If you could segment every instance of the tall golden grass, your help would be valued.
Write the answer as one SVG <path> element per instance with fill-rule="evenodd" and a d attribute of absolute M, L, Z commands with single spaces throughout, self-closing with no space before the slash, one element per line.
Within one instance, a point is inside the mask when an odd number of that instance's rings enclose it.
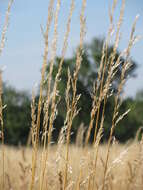
<path fill-rule="evenodd" d="M 120 54 L 117 59 L 115 59 L 121 36 L 121 28 L 123 21 L 125 4 L 125 0 L 122 0 L 122 4 L 117 24 L 114 23 L 114 12 L 118 1 L 114 0 L 109 16 L 110 22 L 108 33 L 102 51 L 102 56 L 96 84 L 93 84 L 93 102 L 90 115 L 91 119 L 84 139 L 84 126 L 80 126 L 75 145 L 70 145 L 71 132 L 73 121 L 79 111 L 78 102 L 82 94 L 77 94 L 77 83 L 79 71 L 82 66 L 82 56 L 84 52 L 84 39 L 86 31 L 85 13 L 87 0 L 81 0 L 81 8 L 79 20 L 80 25 L 79 42 L 79 46 L 76 53 L 76 59 L 73 74 L 68 68 L 68 75 L 67 86 L 65 90 L 65 97 L 67 113 L 65 117 L 64 125 L 61 131 L 57 145 L 51 146 L 53 126 L 57 111 L 57 106 L 60 100 L 58 89 L 58 85 L 60 81 L 61 74 L 68 45 L 72 16 L 76 7 L 74 0 L 71 0 L 67 21 L 61 55 L 62 58 L 59 64 L 57 73 L 53 84 L 52 81 L 52 75 L 57 51 L 58 33 L 58 22 L 61 6 L 61 0 L 56 0 L 56 7 L 54 0 L 49 0 L 48 15 L 46 28 L 43 34 L 45 44 L 41 76 L 38 106 L 36 107 L 34 89 L 32 94 L 31 111 L 31 134 L 32 148 L 19 147 L 18 149 L 4 146 L 4 129 L 3 116 L 2 89 L 2 72 L 0 72 L 0 112 L 1 134 L 2 143 L 1 150 L 2 160 L 0 163 L 0 177 L 0 188 L 4 190 L 35 189 L 44 190 L 48 189 L 50 190 L 57 189 L 61 190 L 76 189 L 76 190 L 83 189 L 91 190 L 98 189 L 143 189 L 143 176 L 142 171 L 143 161 L 142 156 L 143 152 L 142 148 L 143 139 L 139 142 L 136 141 L 126 145 L 119 145 L 113 137 L 113 133 L 117 123 L 121 120 L 128 114 L 129 110 L 119 116 L 119 110 L 122 103 L 121 93 L 125 82 L 126 73 L 131 66 L 130 59 L 130 52 L 132 47 L 138 39 L 135 35 L 136 22 L 138 17 L 136 17 L 132 27 L 128 45 Z M 106 145 L 99 145 L 103 134 L 106 104 L 109 96 L 114 96 L 114 110 L 111 123 L 110 136 Z M 120 82 L 116 94 L 111 93 L 111 85 L 115 75 L 120 66 L 122 56 L 125 60 L 122 68 Z M 13 1 L 11 0 L 6 14 L 6 19 L 1 38 L 0 55 L 4 46 L 10 11 Z M 107 56 L 108 50 L 108 45 L 114 40 L 114 46 L 113 51 L 109 57 Z M 94 136 L 94 140 L 93 144 L 89 146 L 89 141 L 92 128 L 95 127 Z M 44 113 L 42 132 L 42 138 L 39 137 L 40 132 L 41 116 L 42 110 Z M 53 38 L 50 45 L 49 35 L 52 24 L 54 28 L 53 33 Z M 49 67 L 50 67 L 48 75 L 46 75 L 46 69 L 49 54 L 50 54 Z M 101 103 L 103 104 L 101 120 L 98 118 L 101 111 Z M 47 87 L 45 90 L 45 81 L 47 81 Z M 104 74 L 108 71 L 108 75 Z"/>
<path fill-rule="evenodd" d="M 131 189 L 137 189 L 141 190 L 143 186 L 142 179 L 142 167 L 143 163 L 142 158 L 142 143 L 136 142 L 130 144 L 122 145 L 119 144 L 115 141 L 110 148 L 110 156 L 107 170 L 105 180 L 105 189 L 118 189 L 116 190 L 124 189 L 122 190 Z M 76 146 L 70 146 L 69 152 L 70 156 L 68 166 L 68 172 L 67 189 L 103 189 L 103 180 L 105 167 L 106 157 L 107 145 L 101 145 L 99 148 L 96 170 L 94 169 L 95 163 L 94 164 L 95 156 L 95 148 L 91 147 L 88 148 L 86 155 L 82 147 Z M 31 148 L 19 147 L 20 148 L 10 147 L 5 147 L 5 189 L 7 190 L 12 189 L 16 190 L 23 189 L 21 190 L 29 189 L 32 172 L 31 170 L 32 162 L 31 160 L 32 154 Z M 66 146 L 61 144 L 61 150 L 58 146 L 53 146 L 49 153 L 48 161 L 47 166 L 48 169 L 45 171 L 45 175 L 43 189 L 51 189 L 49 190 L 63 189 L 64 185 L 64 176 L 65 160 L 63 156 L 66 151 Z M 33 188 L 37 190 L 39 189 L 40 177 L 40 156 L 43 150 L 39 150 L 38 155 L 36 170 L 36 175 Z M 94 174 L 95 175 L 94 182 L 93 179 Z M 0 166 L 2 166 L 1 162 Z"/>

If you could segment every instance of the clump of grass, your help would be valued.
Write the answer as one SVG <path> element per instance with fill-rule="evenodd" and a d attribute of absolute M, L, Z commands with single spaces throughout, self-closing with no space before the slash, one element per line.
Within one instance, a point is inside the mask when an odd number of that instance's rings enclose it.
<path fill-rule="evenodd" d="M 140 142 L 133 142 L 135 143 L 126 145 L 114 144 L 110 149 L 110 156 L 107 169 L 105 181 L 105 188 L 110 189 L 118 189 L 116 190 L 125 189 L 142 189 L 142 155 L 141 151 L 142 143 Z M 93 184 L 94 166 L 94 157 L 95 149 L 89 145 L 88 150 L 86 157 L 83 147 L 70 146 L 69 154 L 70 154 L 68 173 L 68 183 L 67 188 L 70 189 L 101 189 L 103 186 L 103 177 L 105 165 L 106 156 L 105 152 L 107 151 L 107 144 L 100 146 L 98 154 L 98 158 L 96 168 L 95 178 Z M 31 161 L 32 153 L 31 148 L 26 148 L 25 154 L 26 160 L 24 161 L 22 157 L 22 148 L 18 149 L 13 147 L 5 147 L 5 152 L 7 156 L 5 160 L 5 189 L 8 190 L 10 186 L 12 190 L 13 189 L 18 190 L 22 187 L 24 189 L 28 189 L 30 184 L 31 170 Z M 60 158 L 60 163 L 57 170 L 57 166 L 57 150 L 57 146 L 53 146 L 49 151 L 48 165 L 48 170 L 46 170 L 45 181 L 43 189 L 49 189 L 53 190 L 58 189 L 63 189 L 64 169 L 65 165 L 65 161 L 63 157 Z M 34 189 L 39 190 L 38 184 L 40 179 L 36 176 Z M 62 146 L 63 156 L 66 152 L 66 146 Z M 40 169 L 41 168 L 37 167 L 37 172 L 40 178 Z M 24 174 L 26 176 L 23 181 Z M 39 151 L 38 156 L 41 155 Z M 36 161 L 39 163 L 39 159 Z M 13 170 L 15 172 L 13 175 Z M 0 166 L 2 166 L 1 162 Z M 20 166 L 19 164 L 23 164 Z"/>

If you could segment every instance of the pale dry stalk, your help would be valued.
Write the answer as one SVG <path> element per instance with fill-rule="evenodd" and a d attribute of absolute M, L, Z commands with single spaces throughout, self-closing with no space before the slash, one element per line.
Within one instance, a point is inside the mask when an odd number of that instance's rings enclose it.
<path fill-rule="evenodd" d="M 108 45 L 110 41 L 110 39 L 113 33 L 114 28 L 113 25 L 113 18 L 115 7 L 116 9 L 117 0 L 114 0 L 111 11 L 110 16 L 110 24 L 106 41 L 104 42 L 102 50 L 102 55 L 100 64 L 98 74 L 96 85 L 96 89 L 94 85 L 93 88 L 93 101 L 91 113 L 91 117 L 89 126 L 86 137 L 85 142 L 85 147 L 88 144 L 92 128 L 93 128 L 94 120 L 97 111 L 96 125 L 95 128 L 94 140 L 94 144 L 96 140 L 97 129 L 99 118 L 100 108 L 101 102 L 103 98 L 103 85 L 104 79 L 107 63 L 107 59 Z M 100 90 L 100 92 L 97 91 Z M 99 96 L 98 94 L 99 92 Z"/>
<path fill-rule="evenodd" d="M 4 190 L 5 186 L 5 155 L 4 140 L 4 129 L 3 114 L 3 106 L 2 97 L 3 91 L 2 87 L 3 89 L 2 80 L 2 71 L 0 71 L 0 121 L 1 133 L 2 147 L 2 187 L 0 187 Z"/>
<path fill-rule="evenodd" d="M 47 62 L 49 47 L 49 32 L 52 20 L 53 7 L 54 1 L 55 0 L 50 0 L 48 10 L 48 18 L 47 23 L 46 30 L 44 38 L 45 42 L 45 47 L 44 51 L 43 62 L 41 74 L 40 91 L 38 106 L 37 120 L 36 123 L 36 136 L 35 143 L 36 143 L 35 147 L 33 151 L 32 162 L 32 173 L 30 186 L 30 190 L 32 190 L 34 186 L 35 180 L 36 166 L 37 156 L 39 141 L 39 137 L 40 123 L 40 119 L 42 107 L 43 99 L 43 88 L 45 76 L 45 74 Z"/>
<path fill-rule="evenodd" d="M 44 145 L 42 154 L 41 163 L 41 169 L 40 180 L 39 189 L 41 190 L 43 189 L 45 173 L 46 168 L 47 154 L 46 146 L 47 142 L 47 128 L 49 117 L 49 106 L 50 104 L 51 84 L 53 69 L 54 64 L 56 55 L 57 48 L 58 32 L 58 20 L 61 3 L 61 0 L 57 0 L 55 13 L 54 16 L 54 31 L 52 43 L 51 48 L 51 52 L 50 69 L 48 74 L 48 78 L 47 91 L 46 98 L 47 98 L 44 104 L 44 110 L 45 114 L 44 117 L 44 121 L 43 125 L 44 131 L 43 135 L 44 139 Z M 49 143 L 49 132 L 48 134 L 48 145 Z M 47 64 L 45 67 L 46 70 L 47 66 Z M 52 7 L 53 9 L 53 5 L 52 3 Z"/>
<path fill-rule="evenodd" d="M 104 99 L 103 92 L 103 87 L 105 75 L 108 60 L 107 59 L 108 49 L 108 45 L 110 41 L 110 39 L 113 34 L 114 29 L 113 24 L 113 20 L 114 12 L 116 7 L 117 1 L 115 0 L 113 3 L 110 15 L 110 23 L 107 38 L 103 45 L 102 54 L 99 70 L 98 75 L 96 86 L 96 88 L 94 87 L 93 101 L 93 105 L 91 113 L 91 118 L 88 130 L 85 141 L 85 147 L 86 147 L 89 141 L 91 131 L 93 127 L 95 115 L 97 112 L 96 120 L 94 138 L 94 142 L 93 144 L 95 149 L 95 153 L 94 168 L 92 173 L 91 176 L 90 183 L 92 179 L 92 189 L 94 189 L 96 170 L 96 166 L 98 157 L 99 145 L 102 135 L 103 132 L 104 116 L 102 117 L 100 126 L 98 134 L 97 133 L 98 122 L 99 120 L 100 107 L 103 97 Z M 98 93 L 99 94 L 99 98 L 98 95 Z M 99 93 L 98 92 L 99 89 Z"/>
<path fill-rule="evenodd" d="M 6 13 L 6 15 L 4 25 L 2 31 L 0 45 L 0 56 L 1 56 L 4 46 L 5 46 L 6 34 L 8 28 L 9 20 L 10 13 L 12 5 L 14 0 L 10 0 L 8 6 Z"/>
<path fill-rule="evenodd" d="M 32 93 L 32 97 L 31 108 L 31 114 L 32 124 L 31 122 L 32 127 L 31 132 L 32 130 L 31 134 L 32 138 L 32 144 L 34 151 L 36 147 L 35 148 L 36 144 L 36 109 L 35 98 L 35 94 L 33 89 Z"/>
<path fill-rule="evenodd" d="M 81 179 L 82 175 L 82 170 L 80 170 L 79 174 L 76 185 L 76 190 L 80 190 Z"/>
<path fill-rule="evenodd" d="M 103 95 L 102 95 L 103 97 L 103 109 L 101 118 L 104 118 L 106 104 L 108 96 L 108 94 L 112 80 L 113 79 L 112 76 L 114 72 L 114 64 L 116 63 L 114 63 L 117 50 L 119 44 L 120 36 L 120 31 L 123 20 L 124 11 L 125 5 L 125 0 L 122 0 L 122 4 L 120 12 L 119 20 L 117 24 L 117 29 L 116 33 L 114 46 L 113 51 L 110 56 L 108 60 L 107 61 L 108 63 L 107 64 L 109 72 L 108 71 L 108 76 L 105 82 L 105 84 L 103 88 L 103 93 L 102 91 Z M 95 128 L 94 141 L 96 138 L 96 130 Z M 115 68 L 116 70 L 116 67 Z"/>
<path fill-rule="evenodd" d="M 64 181 L 64 190 L 66 189 L 67 185 L 67 176 L 68 170 L 69 152 L 69 147 L 71 131 L 72 123 L 75 116 L 77 115 L 78 111 L 76 107 L 77 107 L 77 103 L 80 97 L 81 96 L 76 94 L 77 90 L 77 83 L 78 75 L 80 68 L 82 60 L 83 46 L 83 42 L 85 34 L 85 19 L 84 17 L 86 4 L 86 0 L 83 0 L 82 3 L 82 5 L 80 17 L 80 40 L 79 47 L 77 51 L 76 61 L 74 74 L 73 75 L 73 79 L 71 79 L 72 85 L 72 90 L 73 92 L 71 105 L 68 105 L 69 109 L 70 108 L 67 112 L 67 114 L 69 110 L 69 117 L 67 121 L 67 136 L 66 141 L 67 139 L 66 146 L 66 153 L 65 164 Z"/>
<path fill-rule="evenodd" d="M 101 124 L 98 132 L 97 135 L 96 141 L 95 141 L 94 145 L 93 149 L 94 147 L 94 153 L 95 157 L 94 155 L 93 170 L 91 175 L 92 185 L 93 183 L 92 189 L 96 188 L 94 187 L 95 183 L 95 179 L 97 172 L 96 170 L 98 157 L 99 150 L 99 146 L 103 133 L 103 129 L 104 125 L 103 127 L 104 122 L 104 118 L 102 118 Z"/>
<path fill-rule="evenodd" d="M 122 3 L 119 20 L 117 25 L 117 29 L 116 33 L 115 42 L 114 46 L 113 51 L 108 60 L 107 61 L 108 44 L 110 40 L 110 38 L 114 29 L 113 26 L 113 16 L 114 10 L 116 6 L 117 1 L 114 1 L 112 8 L 112 10 L 110 16 L 110 26 L 107 38 L 107 40 L 104 45 L 103 48 L 101 63 L 99 63 L 103 66 L 100 66 L 98 77 L 100 79 L 96 80 L 101 83 L 100 84 L 99 98 L 94 97 L 92 110 L 91 115 L 90 127 L 86 137 L 86 144 L 88 143 L 90 135 L 90 132 L 93 126 L 95 114 L 97 113 L 95 129 L 94 136 L 94 143 L 96 142 L 96 138 L 98 125 L 100 109 L 101 104 L 102 100 L 104 100 L 103 109 L 101 119 L 100 127 L 102 128 L 103 127 L 104 119 L 105 108 L 108 96 L 109 89 L 112 79 L 114 71 L 115 72 L 113 68 L 114 62 L 115 57 L 117 49 L 119 43 L 120 35 L 120 30 L 123 19 L 125 1 L 122 1 Z M 106 80 L 105 79 L 105 84 L 103 87 L 105 75 L 105 73 L 108 66 L 109 72 L 109 74 Z M 95 90 L 96 97 L 98 94 L 98 87 L 96 87 L 96 92 Z M 96 155 L 96 157 L 95 161 L 95 165 L 96 167 L 97 157 Z M 97 154 L 98 156 L 98 147 L 97 149 Z M 114 68 L 116 69 L 118 65 Z M 100 81 L 97 80 L 101 79 L 100 80 Z"/>
<path fill-rule="evenodd" d="M 62 51 L 62 57 L 59 64 L 58 71 L 56 75 L 55 82 L 54 81 L 54 86 L 52 94 L 51 104 L 51 114 L 49 120 L 48 138 L 48 147 L 50 144 L 52 132 L 53 124 L 55 117 L 56 110 L 57 104 L 56 99 L 58 94 L 57 90 L 58 84 L 59 83 L 62 70 L 62 68 L 64 61 L 65 56 L 68 44 L 68 40 L 70 31 L 71 20 L 74 8 L 74 0 L 72 0 L 71 3 L 68 19 L 67 23 L 66 32 L 64 37 L 64 41 Z M 46 167 L 46 163 L 48 158 L 48 149 L 46 152 L 46 149 L 43 153 L 44 159 L 42 162 L 44 163 L 43 166 L 44 166 L 42 172 L 43 170 L 41 178 L 42 180 L 42 185 L 43 183 L 44 175 Z M 45 130 L 44 141 L 44 150 L 46 147 L 46 141 L 47 143 L 46 136 L 47 136 L 46 133 L 47 133 Z M 55 21 L 56 22 L 58 22 L 58 13 Z M 60 6 L 60 2 L 59 0 L 59 4 Z M 50 85 L 50 83 L 47 84 Z M 50 66 L 51 68 L 51 65 Z M 52 66 L 53 68 L 53 65 Z M 51 74 L 52 76 L 52 73 Z M 50 91 L 50 88 L 49 89 Z"/>
<path fill-rule="evenodd" d="M 2 72 L 0 69 L 0 121 L 1 131 L 2 147 L 2 181 L 1 188 L 4 190 L 5 188 L 5 158 L 4 141 L 4 130 L 3 113 L 3 108 L 4 110 L 3 105 L 2 97 L 3 85 L 2 76 Z M 6 35 L 6 34 L 8 27 L 9 21 L 9 17 L 11 9 L 13 2 L 13 0 L 10 0 L 8 6 L 6 13 L 4 24 L 2 31 L 0 45 L 0 57 L 1 55 L 5 45 Z"/>
<path fill-rule="evenodd" d="M 120 81 L 120 83 L 118 87 L 117 93 L 115 97 L 115 102 L 113 115 L 112 120 L 112 126 L 110 132 L 109 141 L 108 139 L 107 154 L 105 164 L 104 177 L 105 178 L 107 170 L 109 157 L 110 151 L 110 146 L 112 138 L 112 137 L 115 127 L 119 121 L 123 119 L 123 117 L 127 115 L 129 111 L 130 110 L 128 110 L 120 116 L 118 118 L 119 110 L 119 109 L 121 105 L 120 99 L 120 95 L 123 89 L 123 86 L 125 82 L 126 73 L 127 71 L 130 67 L 131 66 L 130 61 L 130 52 L 136 38 L 134 36 L 135 29 L 137 20 L 137 16 L 133 24 L 129 41 L 128 46 L 125 52 L 126 56 L 125 61 L 123 64 L 122 69 Z M 103 190 L 104 188 L 105 180 L 104 178 L 103 184 Z"/>

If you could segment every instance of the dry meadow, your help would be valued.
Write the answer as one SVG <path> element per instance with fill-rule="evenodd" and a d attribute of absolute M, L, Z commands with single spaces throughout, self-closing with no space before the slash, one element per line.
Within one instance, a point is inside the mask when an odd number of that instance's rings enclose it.
<path fill-rule="evenodd" d="M 58 141 L 56 145 L 52 145 L 52 137 L 53 125 L 57 111 L 57 106 L 60 100 L 58 92 L 58 85 L 60 82 L 62 69 L 68 46 L 68 42 L 71 26 L 72 15 L 75 8 L 75 1 L 71 0 L 71 5 L 69 8 L 69 14 L 65 26 L 65 32 L 61 56 L 54 82 L 52 78 L 57 49 L 58 33 L 58 18 L 61 5 L 61 0 L 56 0 L 56 6 L 54 0 L 49 0 L 48 15 L 46 27 L 42 32 L 44 40 L 43 62 L 41 72 L 41 81 L 39 87 L 39 95 L 38 104 L 35 103 L 35 94 L 34 89 L 32 94 L 31 109 L 31 136 L 29 146 L 25 147 L 20 146 L 16 148 L 5 145 L 4 133 L 3 112 L 4 106 L 2 96 L 2 72 L 0 72 L 0 117 L 1 131 L 0 136 L 1 140 L 0 153 L 1 158 L 0 165 L 0 189 L 3 190 L 66 190 L 71 189 L 80 190 L 94 190 L 98 189 L 105 190 L 129 190 L 139 190 L 143 189 L 143 138 L 140 142 L 134 140 L 125 144 L 119 144 L 113 136 L 114 130 L 118 123 L 128 114 L 129 110 L 124 113 L 120 113 L 120 107 L 122 104 L 122 100 L 121 96 L 126 79 L 126 72 L 131 68 L 130 59 L 130 53 L 131 49 L 138 40 L 138 36 L 135 35 L 136 24 L 138 17 L 135 18 L 131 30 L 127 46 L 115 60 L 115 56 L 119 45 L 121 34 L 121 28 L 124 16 L 125 1 L 123 0 L 120 10 L 120 14 L 117 23 L 114 23 L 114 13 L 118 2 L 114 0 L 110 11 L 109 18 L 110 23 L 106 38 L 103 46 L 102 57 L 98 71 L 98 75 L 97 79 L 93 85 L 92 100 L 93 100 L 91 112 L 89 113 L 91 118 L 86 132 L 83 137 L 82 128 L 77 135 L 76 143 L 71 146 L 71 134 L 73 122 L 76 116 L 79 112 L 78 104 L 79 100 L 82 95 L 77 93 L 77 88 L 78 74 L 82 65 L 82 56 L 84 52 L 84 40 L 86 32 L 86 18 L 88 15 L 85 16 L 86 6 L 91 1 L 81 0 L 81 8 L 79 20 L 80 29 L 79 38 L 79 46 L 76 53 L 76 59 L 73 73 L 68 69 L 68 74 L 67 85 L 65 91 L 66 113 L 64 125 L 61 131 Z M 112 118 L 109 138 L 106 144 L 100 143 L 104 132 L 104 128 L 105 112 L 108 98 L 114 96 L 114 109 Z M 1 37 L 0 50 L 0 55 L 5 45 L 5 37 L 9 20 L 9 15 L 13 1 L 10 0 L 6 14 L 6 17 Z M 121 71 L 117 92 L 113 93 L 110 87 L 119 68 Z M 108 46 L 112 40 L 113 43 L 113 51 L 109 57 L 107 56 Z M 91 130 L 95 127 L 93 143 L 89 145 Z M 50 54 L 49 67 L 49 72 L 46 77 L 46 68 L 49 53 Z M 49 40 L 50 27 L 53 26 L 53 39 Z M 41 133 L 41 114 L 43 111 L 42 130 L 42 138 L 39 134 Z M 102 106 L 102 111 L 101 118 L 98 117 Z M 120 62 L 123 56 L 125 60 L 124 63 Z M 47 81 L 47 87 L 45 90 L 45 78 Z M 108 75 L 104 74 L 108 71 Z"/>

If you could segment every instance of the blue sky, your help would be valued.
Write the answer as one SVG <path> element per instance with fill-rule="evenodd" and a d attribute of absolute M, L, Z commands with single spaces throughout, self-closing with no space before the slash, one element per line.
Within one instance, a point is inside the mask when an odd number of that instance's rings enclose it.
<path fill-rule="evenodd" d="M 14 86 L 18 89 L 23 90 L 23 89 L 32 91 L 32 87 L 33 87 L 35 83 L 39 83 L 40 77 L 40 70 L 42 63 L 42 57 L 44 46 L 44 44 L 41 32 L 40 25 L 45 27 L 47 16 L 48 0 L 37 1 L 33 0 L 15 0 L 12 9 L 10 19 L 10 23 L 7 34 L 7 39 L 5 48 L 1 57 L 0 58 L 0 66 L 7 66 L 3 74 L 4 81 L 6 81 L 10 84 Z M 87 0 L 86 21 L 87 19 L 87 32 L 85 42 L 91 42 L 94 37 L 104 37 L 107 32 L 109 21 L 108 16 L 109 8 L 113 2 L 110 0 Z M 126 0 L 126 6 L 125 10 L 124 23 L 122 29 L 122 39 L 119 47 L 122 51 L 126 46 L 128 41 L 129 35 L 130 30 L 135 17 L 138 13 L 140 15 L 139 20 L 137 24 L 136 31 L 137 34 L 143 35 L 143 2 L 140 0 Z M 143 89 L 143 41 L 141 41 L 136 44 L 131 53 L 133 59 L 139 64 L 137 72 L 137 78 L 129 80 L 126 85 L 125 90 L 126 95 L 134 96 L 138 89 Z M 71 56 L 74 49 L 78 44 L 79 40 L 79 22 L 78 17 L 81 4 L 81 0 L 76 0 L 76 9 L 74 12 L 72 23 L 72 27 L 69 42 L 69 47 L 67 52 L 67 56 Z M 59 30 L 58 55 L 61 49 L 66 20 L 66 16 L 69 8 L 70 0 L 62 0 L 62 5 L 59 18 Z M 0 32 L 2 27 L 4 19 L 5 12 L 8 0 L 0 0 Z M 115 17 L 119 16 L 119 11 L 121 3 L 121 0 L 118 0 L 118 5 L 116 9 L 116 13 Z"/>

